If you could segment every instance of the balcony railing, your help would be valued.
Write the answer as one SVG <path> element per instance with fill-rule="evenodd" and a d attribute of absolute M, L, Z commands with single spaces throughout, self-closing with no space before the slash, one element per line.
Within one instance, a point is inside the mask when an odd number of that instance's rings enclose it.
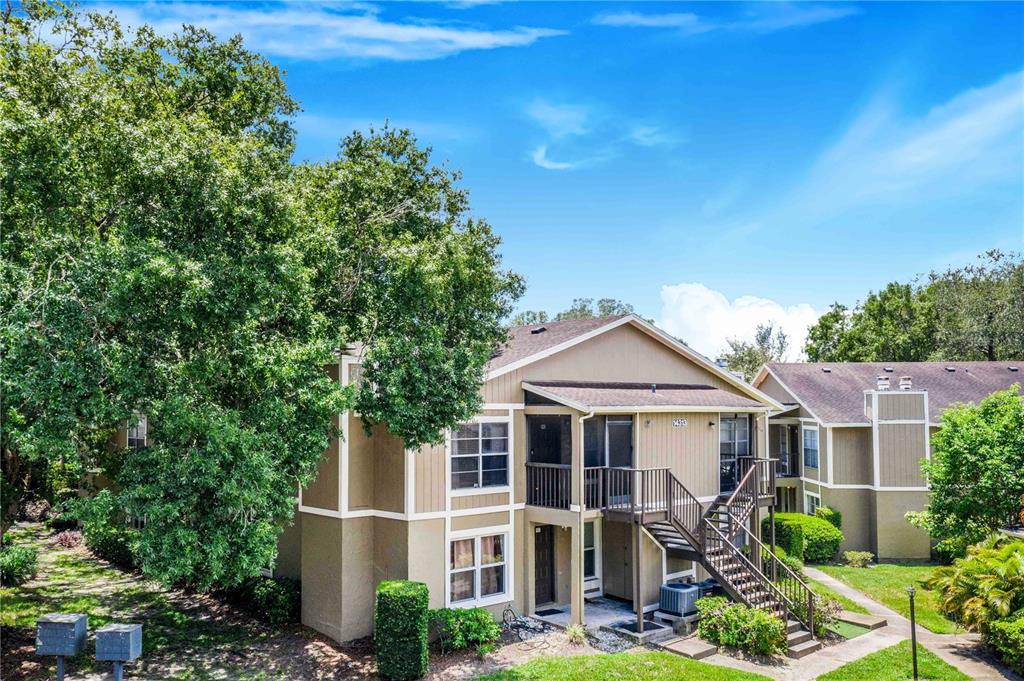
<path fill-rule="evenodd" d="M 561 464 L 526 463 L 526 481 L 527 503 L 536 506 L 561 509 L 569 509 L 571 497 L 571 465 Z"/>

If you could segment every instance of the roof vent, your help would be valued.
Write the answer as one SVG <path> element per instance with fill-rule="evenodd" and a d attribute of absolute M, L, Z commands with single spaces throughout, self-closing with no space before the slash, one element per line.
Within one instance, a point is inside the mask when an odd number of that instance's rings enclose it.
<path fill-rule="evenodd" d="M 893 373 L 894 369 L 890 366 L 886 366 L 883 370 L 887 373 Z"/>
<path fill-rule="evenodd" d="M 543 326 L 530 330 L 531 335 L 532 334 L 539 334 L 544 332 L 547 331 L 547 327 Z"/>
<path fill-rule="evenodd" d="M 656 393 L 657 388 L 656 384 L 651 384 L 651 391 L 652 393 Z"/>
<path fill-rule="evenodd" d="M 832 371 L 833 370 L 829 367 L 822 367 L 822 369 L 821 369 L 823 373 L 831 373 Z"/>
<path fill-rule="evenodd" d="M 1018 372 L 1019 370 L 1020 369 L 1016 366 L 1009 366 L 1008 369 L 1009 371 L 1014 372 Z"/>
<path fill-rule="evenodd" d="M 912 380 L 910 376 L 901 376 L 899 382 L 899 390 L 912 390 Z"/>
<path fill-rule="evenodd" d="M 951 373 L 955 372 L 955 367 L 951 366 L 946 366 L 945 369 L 945 371 Z"/>
<path fill-rule="evenodd" d="M 890 380 L 888 376 L 877 376 L 877 390 L 882 391 L 888 390 L 890 386 Z"/>

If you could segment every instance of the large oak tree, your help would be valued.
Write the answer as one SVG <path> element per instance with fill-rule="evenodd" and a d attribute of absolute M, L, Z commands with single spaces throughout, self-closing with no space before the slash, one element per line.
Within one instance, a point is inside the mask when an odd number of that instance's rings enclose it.
<path fill-rule="evenodd" d="M 468 219 L 469 204 L 455 173 L 434 166 L 409 132 L 389 130 L 347 137 L 332 163 L 292 165 L 294 131 L 289 119 L 297 110 L 276 67 L 235 40 L 222 41 L 192 26 L 166 38 L 144 27 L 126 35 L 114 19 L 30 1 L 3 12 L 0 42 L 0 230 L 3 473 L 7 485 L 27 485 L 29 471 L 42 465 L 80 473 L 97 467 L 116 480 L 124 512 L 145 519 L 138 556 L 146 574 L 203 587 L 235 584 L 272 560 L 279 528 L 292 517 L 296 487 L 309 482 L 330 436 L 331 413 L 356 406 L 368 422 L 384 422 L 411 446 L 438 439 L 440 431 L 475 412 L 484 365 L 503 334 L 502 323 L 522 289 L 520 277 L 501 269 L 496 238 L 484 221 Z M 344 391 L 323 371 L 341 348 L 359 348 L 364 358 L 363 382 Z M 140 414 L 149 416 L 150 444 L 137 451 L 108 451 L 110 432 Z"/>

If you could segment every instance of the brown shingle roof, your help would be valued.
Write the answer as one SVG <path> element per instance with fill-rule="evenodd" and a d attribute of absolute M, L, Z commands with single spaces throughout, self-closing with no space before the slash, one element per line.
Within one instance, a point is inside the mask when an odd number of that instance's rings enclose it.
<path fill-rule="evenodd" d="M 524 383 L 524 389 L 529 391 L 532 385 L 553 396 L 594 409 L 621 407 L 678 407 L 682 411 L 689 407 L 719 407 L 729 409 L 760 407 L 765 406 L 754 400 L 707 385 L 693 384 L 658 384 L 653 392 L 651 383 L 585 382 L 571 381 L 532 381 Z"/>
<path fill-rule="evenodd" d="M 1015 383 L 1024 383 L 1024 362 L 998 362 L 837 363 L 769 363 L 768 368 L 794 395 L 801 403 L 825 423 L 865 423 L 866 419 L 863 409 L 864 402 L 863 391 L 875 388 L 878 375 L 890 376 L 893 391 L 897 388 L 900 376 L 911 376 L 913 390 L 928 390 L 929 420 L 937 423 L 946 407 L 958 402 L 977 402 L 994 391 L 1006 389 Z M 1011 365 L 1019 368 L 1016 372 L 1010 370 Z"/>
<path fill-rule="evenodd" d="M 499 349 L 488 363 L 486 370 L 492 371 L 552 348 L 562 343 L 583 335 L 629 315 L 617 315 L 580 320 L 555 321 L 510 328 L 509 341 Z M 532 333 L 541 328 L 545 328 L 544 332 Z"/>

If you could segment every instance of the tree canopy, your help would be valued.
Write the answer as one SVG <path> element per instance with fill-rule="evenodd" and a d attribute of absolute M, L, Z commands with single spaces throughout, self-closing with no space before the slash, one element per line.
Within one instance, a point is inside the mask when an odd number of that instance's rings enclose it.
<path fill-rule="evenodd" d="M 968 545 L 981 541 L 994 530 L 1011 524 L 1020 511 L 1024 492 L 1024 402 L 1018 385 L 1007 390 L 995 392 L 976 405 L 960 405 L 944 411 L 941 429 L 931 437 L 932 456 L 921 464 L 931 491 L 926 511 L 910 515 L 912 522 L 926 529 L 938 542 L 941 549 L 960 554 Z"/>
<path fill-rule="evenodd" d="M 234 39 L 223 41 L 192 26 L 166 38 L 145 27 L 127 36 L 113 18 L 30 1 L 3 14 L 0 41 L 0 177 L 2 232 L 0 240 L 0 351 L 4 356 L 2 449 L 5 482 L 25 486 L 32 471 L 60 466 L 72 485 L 84 470 L 98 468 L 116 480 L 124 512 L 148 520 L 139 540 L 142 569 L 157 578 L 204 587 L 235 584 L 272 560 L 280 527 L 292 517 L 296 486 L 309 482 L 331 435 L 331 414 L 357 407 L 367 423 L 385 423 L 411 447 L 438 439 L 443 429 L 476 412 L 484 365 L 504 333 L 502 323 L 523 289 L 519 276 L 501 269 L 497 239 L 485 221 L 468 219 L 469 203 L 458 174 L 432 164 L 411 133 L 389 129 L 346 137 L 334 162 L 296 166 L 290 162 L 295 135 L 289 119 L 297 110 L 278 68 Z M 346 347 L 362 353 L 364 370 L 359 386 L 342 389 L 324 371 Z M 110 434 L 142 413 L 149 418 L 149 443 L 138 450 L 110 451 Z"/>
<path fill-rule="evenodd" d="M 804 349 L 809 361 L 864 361 L 995 360 L 1024 358 L 1024 262 L 1019 255 L 990 251 L 981 255 L 977 264 L 930 273 L 925 282 L 917 284 L 890 283 L 878 293 L 870 292 L 864 301 L 852 310 L 837 302 L 810 328 Z"/>
<path fill-rule="evenodd" d="M 512 325 L 519 326 L 555 321 L 586 319 L 635 313 L 632 305 L 616 299 L 608 298 L 597 299 L 596 304 L 593 298 L 575 298 L 571 306 L 551 317 L 546 311 L 530 310 L 523 311 L 515 315 L 512 320 Z"/>
<path fill-rule="evenodd" d="M 766 325 L 759 324 L 756 329 L 754 341 L 750 342 L 734 339 L 728 339 L 729 351 L 723 354 L 722 358 L 730 371 L 740 374 L 748 382 L 752 381 L 764 364 L 782 360 L 788 348 L 788 337 L 780 327 L 776 328 L 772 322 Z"/>

